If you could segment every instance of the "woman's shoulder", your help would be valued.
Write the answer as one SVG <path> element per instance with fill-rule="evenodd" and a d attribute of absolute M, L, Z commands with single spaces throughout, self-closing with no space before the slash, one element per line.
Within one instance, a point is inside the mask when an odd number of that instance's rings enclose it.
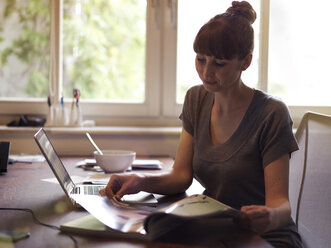
<path fill-rule="evenodd" d="M 274 122 L 279 122 L 284 121 L 287 123 L 292 123 L 292 119 L 290 115 L 290 112 L 287 105 L 286 104 L 282 99 L 271 95 L 267 93 L 260 90 L 255 90 L 255 110 L 259 112 L 262 119 Z"/>
<path fill-rule="evenodd" d="M 197 104 L 201 103 L 206 96 L 210 95 L 210 93 L 202 86 L 204 85 L 195 85 L 188 89 L 187 93 L 186 94 L 185 100 L 187 103 L 187 101 L 192 103 L 193 102 L 197 103 Z"/>
<path fill-rule="evenodd" d="M 195 85 L 190 87 L 187 92 L 187 94 L 199 95 L 203 94 L 202 95 L 209 93 L 208 92 L 204 87 L 202 84 L 198 84 L 200 85 Z"/>
<path fill-rule="evenodd" d="M 275 96 L 269 94 L 263 91 L 256 89 L 255 88 L 256 101 L 256 105 L 258 105 L 264 108 L 265 110 L 269 112 L 272 111 L 288 111 L 288 108 L 284 101 L 282 99 Z"/>

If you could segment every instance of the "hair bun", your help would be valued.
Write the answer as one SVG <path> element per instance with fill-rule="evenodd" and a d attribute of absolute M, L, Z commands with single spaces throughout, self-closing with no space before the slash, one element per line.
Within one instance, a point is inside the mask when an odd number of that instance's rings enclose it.
<path fill-rule="evenodd" d="M 232 7 L 229 7 L 226 12 L 235 15 L 239 15 L 245 18 L 252 24 L 253 24 L 256 19 L 256 13 L 251 4 L 246 1 L 240 1 L 242 2 L 237 1 L 233 1 L 232 3 Z"/>

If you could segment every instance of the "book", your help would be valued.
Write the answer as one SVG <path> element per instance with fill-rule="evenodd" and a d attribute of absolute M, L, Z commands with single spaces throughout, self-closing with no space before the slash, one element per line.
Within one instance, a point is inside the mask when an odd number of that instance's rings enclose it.
<path fill-rule="evenodd" d="M 92 214 L 88 214 L 84 216 L 70 221 L 60 225 L 60 230 L 63 232 L 67 232 L 76 234 L 81 235 L 95 236 L 102 237 L 108 237 L 121 238 L 132 239 L 147 240 L 150 238 L 146 234 L 142 234 L 138 232 L 123 232 L 119 230 L 113 229 L 115 228 L 110 228 L 96 218 Z"/>
<path fill-rule="evenodd" d="M 217 226 L 233 224 L 232 219 L 240 216 L 240 211 L 202 194 L 196 194 L 180 200 L 160 209 L 150 208 L 139 208 L 135 203 L 134 207 L 128 206 L 116 205 L 116 202 L 110 200 L 106 197 L 95 196 L 94 200 L 85 201 L 83 196 L 77 196 L 75 200 L 91 214 L 61 225 L 61 230 L 67 232 L 73 232 L 77 234 L 97 235 L 113 237 L 122 237 L 147 240 L 169 240 L 169 236 L 175 236 L 177 231 L 187 229 L 187 226 L 200 228 L 206 232 L 209 228 L 214 229 L 217 222 Z"/>
<path fill-rule="evenodd" d="M 146 159 L 137 159 L 135 160 L 134 160 L 131 167 L 133 168 L 131 169 L 147 169 L 158 170 L 162 169 L 162 162 L 158 160 Z"/>

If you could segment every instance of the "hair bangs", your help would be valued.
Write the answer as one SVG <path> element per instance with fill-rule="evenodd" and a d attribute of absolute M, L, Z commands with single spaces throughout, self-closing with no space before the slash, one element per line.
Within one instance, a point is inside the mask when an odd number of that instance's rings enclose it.
<path fill-rule="evenodd" d="M 196 53 L 203 54 L 208 56 L 212 56 L 218 59 L 233 59 L 238 53 L 238 52 L 234 44 L 236 43 L 232 33 L 226 31 L 230 29 L 224 28 L 219 21 L 213 21 L 215 22 L 210 22 L 206 24 L 202 27 L 198 33 L 194 42 L 193 48 Z"/>

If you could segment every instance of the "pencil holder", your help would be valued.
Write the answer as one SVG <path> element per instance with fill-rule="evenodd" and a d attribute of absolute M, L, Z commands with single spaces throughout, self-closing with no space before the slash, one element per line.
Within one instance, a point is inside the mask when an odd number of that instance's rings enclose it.
<path fill-rule="evenodd" d="M 70 112 L 70 126 L 82 126 L 83 124 L 83 120 L 82 113 L 81 109 L 79 105 L 73 105 Z"/>
<path fill-rule="evenodd" d="M 71 111 L 67 108 L 59 104 L 58 104 L 50 106 L 48 115 L 47 120 L 45 126 L 57 126 L 61 127 L 65 126 L 69 126 L 70 122 L 70 113 Z"/>

